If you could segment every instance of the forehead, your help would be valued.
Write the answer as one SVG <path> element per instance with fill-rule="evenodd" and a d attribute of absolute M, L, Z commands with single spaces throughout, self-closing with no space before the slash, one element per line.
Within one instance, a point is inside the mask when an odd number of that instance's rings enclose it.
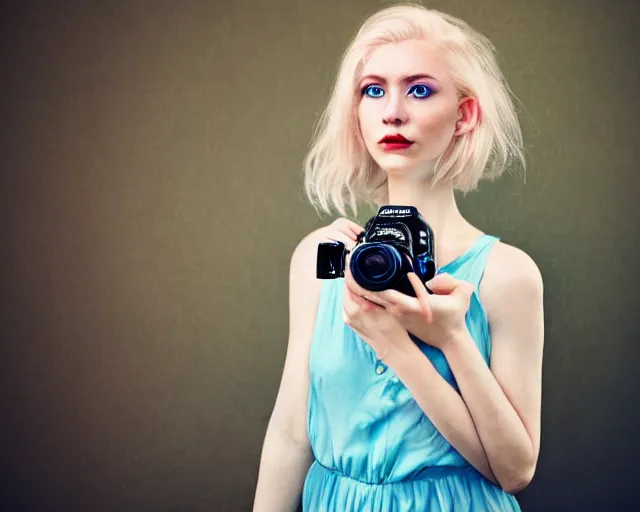
<path fill-rule="evenodd" d="M 447 79 L 447 68 L 440 52 L 434 44 L 426 40 L 412 39 L 396 43 L 389 43 L 381 45 L 373 49 L 364 63 L 361 73 L 362 77 L 372 74 L 384 77 L 390 80 L 398 80 L 405 76 L 421 73 L 431 75 L 438 79 Z"/>

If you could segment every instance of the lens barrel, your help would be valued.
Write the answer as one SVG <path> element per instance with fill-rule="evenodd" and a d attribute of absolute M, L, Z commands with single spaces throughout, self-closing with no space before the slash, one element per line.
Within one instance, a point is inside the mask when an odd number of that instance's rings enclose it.
<path fill-rule="evenodd" d="M 352 254 L 350 262 L 350 270 L 356 282 L 365 289 L 372 291 L 380 291 L 391 288 L 403 277 L 403 256 L 398 249 L 388 243 L 365 243 L 356 247 Z"/>

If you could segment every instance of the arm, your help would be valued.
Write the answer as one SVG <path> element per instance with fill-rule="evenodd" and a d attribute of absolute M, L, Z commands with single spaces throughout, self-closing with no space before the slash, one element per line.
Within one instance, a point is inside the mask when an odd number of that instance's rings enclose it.
<path fill-rule="evenodd" d="M 316 279 L 314 265 L 321 230 L 317 230 L 303 239 L 296 248 L 291 259 L 289 293 L 290 297 L 289 342 L 281 382 L 264 441 L 254 502 L 254 512 L 273 512 L 296 511 L 305 477 L 313 458 L 309 443 L 306 424 L 309 383 L 309 354 L 322 281 Z"/>
<path fill-rule="evenodd" d="M 439 373 L 431 362 L 411 339 L 406 328 L 398 319 L 400 309 L 388 301 L 393 299 L 400 300 L 404 296 L 396 291 L 370 292 L 359 287 L 347 269 L 345 273 L 345 292 L 343 310 L 343 317 L 346 323 L 372 347 L 380 359 L 390 367 L 407 388 L 416 402 L 439 431 L 463 457 L 490 481 L 499 483 L 493 473 L 471 415 L 462 397 Z M 462 301 L 459 306 L 459 315 L 464 322 L 464 313 L 468 307 L 468 301 Z M 374 298 L 385 303 L 386 307 L 376 304 Z M 423 286 L 418 279 L 417 286 Z M 422 339 L 432 339 L 428 336 Z M 411 301 L 416 300 L 405 297 Z"/>
<path fill-rule="evenodd" d="M 526 487 L 533 477 L 538 458 L 540 439 L 541 383 L 544 328 L 543 323 L 543 290 L 542 279 L 536 265 L 524 252 L 505 244 L 498 244 L 488 260 L 480 292 L 491 325 L 492 350 L 489 370 L 468 332 L 459 333 L 444 350 L 461 392 L 471 414 L 494 473 L 503 488 L 510 493 L 515 493 Z"/>
<path fill-rule="evenodd" d="M 388 363 L 411 392 L 414 398 L 440 431 L 465 458 L 489 479 L 500 484 L 507 492 L 517 492 L 531 480 L 537 457 L 539 431 L 542 340 L 542 282 L 536 266 L 525 254 L 501 243 L 493 250 L 486 270 L 481 292 L 492 330 L 492 374 L 468 332 L 464 318 L 473 288 L 470 284 L 446 275 L 439 276 L 428 283 L 437 295 L 427 295 L 421 286 L 413 285 L 420 299 L 409 298 L 393 290 L 371 292 L 361 289 L 347 277 L 346 282 L 352 289 L 351 298 L 374 319 L 384 308 L 401 322 L 404 328 L 442 350 L 456 378 L 462 397 L 455 393 L 406 335 L 393 329 L 381 336 L 380 323 L 372 328 L 360 320 L 360 315 L 350 314 L 352 327 L 355 321 L 365 339 Z M 426 323 L 420 303 L 425 301 L 432 320 Z M 364 300 L 364 294 L 374 302 Z"/>
<path fill-rule="evenodd" d="M 403 348 L 390 351 L 384 362 L 390 366 L 437 429 L 464 458 L 488 479 L 494 483 L 498 483 L 492 469 L 471 415 L 463 399 L 458 393 L 438 372 L 428 358 L 424 356 L 418 347 L 405 333 L 406 338 L 396 345 Z"/>

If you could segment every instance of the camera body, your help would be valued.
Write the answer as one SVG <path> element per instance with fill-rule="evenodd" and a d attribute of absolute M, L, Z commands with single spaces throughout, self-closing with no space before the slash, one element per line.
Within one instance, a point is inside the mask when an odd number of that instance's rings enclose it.
<path fill-rule="evenodd" d="M 392 288 L 407 295 L 415 296 L 415 292 L 407 276 L 407 272 L 414 272 L 423 283 L 434 277 L 436 273 L 435 251 L 433 231 L 414 206 L 387 205 L 379 208 L 378 213 L 366 223 L 364 232 L 360 235 L 351 255 L 349 267 L 356 282 L 362 287 L 371 291 L 380 291 Z M 346 257 L 349 252 L 342 242 L 319 243 L 317 258 L 317 279 L 334 279 L 344 277 L 344 273 Z"/>

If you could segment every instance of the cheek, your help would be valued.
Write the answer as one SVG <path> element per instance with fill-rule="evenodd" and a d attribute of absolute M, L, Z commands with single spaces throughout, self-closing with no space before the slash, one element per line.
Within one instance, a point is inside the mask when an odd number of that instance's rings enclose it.
<path fill-rule="evenodd" d="M 449 137 L 453 135 L 455 124 L 448 119 L 444 118 L 427 118 L 421 125 L 421 130 L 423 134 L 438 138 L 445 137 Z"/>
<path fill-rule="evenodd" d="M 371 138 L 375 136 L 374 131 L 372 128 L 374 125 L 373 120 L 374 116 L 372 114 L 370 110 L 364 109 L 358 109 L 358 119 L 360 130 L 360 132 L 365 143 L 368 147 L 372 142 Z"/>
<path fill-rule="evenodd" d="M 436 140 L 446 144 L 451 138 L 455 130 L 456 114 L 452 114 L 449 110 L 433 111 L 418 117 L 418 123 L 421 134 L 435 142 Z"/>

